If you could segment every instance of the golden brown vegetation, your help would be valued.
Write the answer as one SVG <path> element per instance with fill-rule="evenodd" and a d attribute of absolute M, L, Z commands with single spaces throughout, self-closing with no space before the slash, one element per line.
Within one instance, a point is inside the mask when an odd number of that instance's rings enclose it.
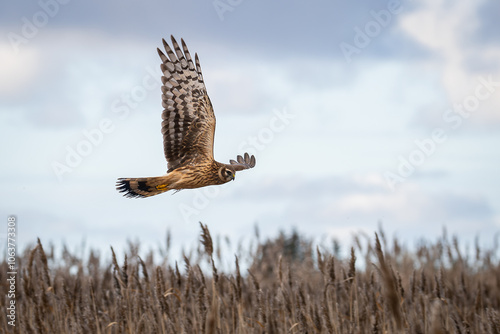
<path fill-rule="evenodd" d="M 259 243 L 248 255 L 251 263 L 248 270 L 241 272 L 239 258 L 235 259 L 235 270 L 224 272 L 216 267 L 221 257 L 219 245 L 214 245 L 207 227 L 202 225 L 201 246 L 196 256 L 185 256 L 181 267 L 164 262 L 158 266 L 150 253 L 144 260 L 139 257 L 137 247 L 130 247 L 122 263 L 118 263 L 115 254 L 105 263 L 92 251 L 86 261 L 66 251 L 56 263 L 53 249 L 46 253 L 41 242 L 18 258 L 17 307 L 16 327 L 10 327 L 4 314 L 0 318 L 0 331 L 6 333 L 268 333 L 500 333 L 500 268 L 497 248 L 486 250 L 476 246 L 471 258 L 461 253 L 458 241 L 443 237 L 435 242 L 423 242 L 412 252 L 401 246 L 397 240 L 387 241 L 382 232 L 362 243 L 363 236 L 356 237 L 348 259 L 339 258 L 336 251 L 313 246 L 311 241 L 305 240 L 296 233 Z M 0 273 L 2 295 L 8 290 L 6 281 L 7 263 L 3 260 Z M 1 309 L 5 310 L 6 298 L 2 298 Z M 209 263 L 212 270 L 203 270 Z"/>

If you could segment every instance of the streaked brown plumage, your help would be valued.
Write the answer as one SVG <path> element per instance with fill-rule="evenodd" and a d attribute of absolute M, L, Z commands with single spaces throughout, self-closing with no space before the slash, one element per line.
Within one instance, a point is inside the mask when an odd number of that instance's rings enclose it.
<path fill-rule="evenodd" d="M 255 167 L 255 157 L 245 153 L 244 157 L 238 156 L 236 161 L 230 159 L 230 164 L 225 164 L 215 161 L 213 155 L 213 147 L 216 121 L 211 102 L 207 94 L 197 53 L 194 64 L 185 42 L 181 38 L 182 51 L 175 39 L 171 36 L 173 51 L 164 39 L 163 42 L 166 55 L 158 48 L 158 52 L 162 61 L 161 68 L 163 74 L 162 79 L 162 105 L 164 109 L 162 115 L 162 130 L 164 145 L 164 152 L 168 165 L 167 175 L 157 177 L 133 178 L 119 178 L 116 185 L 118 191 L 123 193 L 127 197 L 147 197 L 155 195 L 171 190 L 192 189 L 212 185 L 222 184 L 234 179 L 236 171 Z"/>

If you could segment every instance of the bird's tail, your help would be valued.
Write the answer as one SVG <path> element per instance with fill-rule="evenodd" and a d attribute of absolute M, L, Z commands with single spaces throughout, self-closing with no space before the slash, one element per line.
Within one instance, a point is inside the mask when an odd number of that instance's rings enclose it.
<path fill-rule="evenodd" d="M 116 185 L 116 189 L 120 192 L 126 197 L 131 198 L 140 198 L 153 196 L 167 191 L 171 189 L 168 185 L 168 181 L 166 176 L 162 176 L 158 177 L 134 178 L 122 178 L 118 179 Z"/>

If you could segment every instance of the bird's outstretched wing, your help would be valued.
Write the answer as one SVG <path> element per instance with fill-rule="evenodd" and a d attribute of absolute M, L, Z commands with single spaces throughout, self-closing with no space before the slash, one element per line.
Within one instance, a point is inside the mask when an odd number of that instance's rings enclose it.
<path fill-rule="evenodd" d="M 252 168 L 256 165 L 256 160 L 254 156 L 249 156 L 249 154 L 245 153 L 243 158 L 240 154 L 237 157 L 237 161 L 233 160 L 230 160 L 230 165 L 235 171 L 239 171 Z"/>
<path fill-rule="evenodd" d="M 184 40 L 181 39 L 182 51 L 175 39 L 171 36 L 173 51 L 163 38 L 163 43 L 166 55 L 158 48 L 158 52 L 162 61 L 161 68 L 163 74 L 162 79 L 162 105 L 164 109 L 162 115 L 162 130 L 165 156 L 168 163 L 168 172 L 182 166 L 199 164 L 213 159 L 213 146 L 216 120 L 210 100 L 207 94 L 197 53 L 194 64 Z"/>

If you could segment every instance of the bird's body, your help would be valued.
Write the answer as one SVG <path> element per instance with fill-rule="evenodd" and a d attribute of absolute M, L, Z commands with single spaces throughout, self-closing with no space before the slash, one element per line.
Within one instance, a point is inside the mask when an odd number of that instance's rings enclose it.
<path fill-rule="evenodd" d="M 133 178 L 124 178 L 118 179 L 117 190 L 124 193 L 125 197 L 147 197 L 155 195 L 171 190 L 192 189 L 212 185 L 218 185 L 234 180 L 236 171 L 255 167 L 255 157 L 245 153 L 244 157 L 238 156 L 237 161 L 231 160 L 229 164 L 220 163 L 214 160 L 213 151 L 215 128 L 215 117 L 210 99 L 207 94 L 197 54 L 194 64 L 186 45 L 182 39 L 182 50 L 172 36 L 172 43 L 174 50 L 163 40 L 164 45 L 167 56 L 158 48 L 158 52 L 162 61 L 161 68 L 163 74 L 162 79 L 162 105 L 164 109 L 162 115 L 162 130 L 164 145 L 164 152 L 168 165 L 167 175 L 157 177 Z"/>

